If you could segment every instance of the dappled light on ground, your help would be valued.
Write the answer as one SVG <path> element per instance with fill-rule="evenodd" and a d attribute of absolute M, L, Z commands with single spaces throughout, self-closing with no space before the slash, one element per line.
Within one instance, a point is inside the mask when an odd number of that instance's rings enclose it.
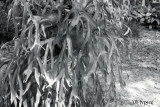
<path fill-rule="evenodd" d="M 133 104 L 133 101 L 137 100 L 140 101 L 151 101 L 154 103 L 149 105 L 148 103 L 148 106 L 151 107 L 160 107 L 157 105 L 160 105 L 160 92 L 159 94 L 160 87 L 160 83 L 156 83 L 158 82 L 150 79 L 147 79 L 143 81 L 133 82 L 135 83 L 131 82 L 128 82 L 125 88 L 123 89 L 121 89 L 117 87 L 119 89 L 116 89 L 120 92 L 122 92 L 121 95 L 122 101 L 126 99 L 127 97 L 127 99 L 133 107 L 137 107 L 140 106 L 140 107 L 143 105 L 141 104 Z M 123 106 L 125 107 L 127 105 Z M 126 94 L 123 94 L 124 93 Z"/>
<path fill-rule="evenodd" d="M 160 55 L 160 32 L 156 31 L 151 31 L 145 30 L 141 32 L 141 36 L 140 39 L 136 40 L 133 40 L 133 47 L 132 60 L 126 60 L 126 58 L 123 59 L 123 65 L 122 63 L 123 69 L 124 78 L 126 82 L 126 87 L 122 88 L 121 89 L 118 81 L 116 87 L 117 87 L 118 107 L 160 107 L 160 60 L 159 53 Z"/>

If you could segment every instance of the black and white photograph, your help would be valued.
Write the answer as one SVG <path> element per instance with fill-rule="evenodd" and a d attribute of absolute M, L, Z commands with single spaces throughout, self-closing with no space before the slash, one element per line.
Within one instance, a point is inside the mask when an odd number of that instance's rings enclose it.
<path fill-rule="evenodd" d="M 0 0 L 0 107 L 160 107 L 160 0 Z"/>

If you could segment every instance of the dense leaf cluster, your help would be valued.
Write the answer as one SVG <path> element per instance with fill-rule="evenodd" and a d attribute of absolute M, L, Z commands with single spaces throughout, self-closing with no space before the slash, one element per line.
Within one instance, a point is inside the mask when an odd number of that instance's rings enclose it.
<path fill-rule="evenodd" d="M 142 23 L 142 24 L 147 26 L 151 29 L 154 27 L 155 28 L 159 27 L 160 21 L 160 16 L 159 9 L 157 8 L 151 7 L 151 4 L 147 6 L 140 6 L 136 5 L 138 6 L 133 6 L 133 8 L 131 8 L 131 13 L 128 18 L 136 20 L 140 23 Z"/>
<path fill-rule="evenodd" d="M 131 35 L 131 30 L 124 22 L 124 17 L 128 12 L 128 5 L 124 2 L 116 0 L 105 1 L 105 0 L 13 0 L 13 6 L 8 13 L 8 21 L 12 19 L 14 26 L 14 39 L 10 42 L 3 45 L 2 48 L 5 49 L 9 44 L 12 45 L 12 53 L 2 55 L 0 66 L 8 65 L 7 66 L 2 79 L 2 84 L 0 102 L 0 106 L 9 106 L 14 105 L 15 107 L 19 106 L 32 107 L 44 106 L 49 107 L 64 107 L 81 106 L 85 107 L 94 106 L 105 106 L 103 105 L 114 107 L 116 106 L 116 97 L 115 84 L 117 76 L 116 75 L 118 72 L 118 78 L 122 87 L 125 85 L 121 74 L 120 61 L 120 55 L 119 50 L 120 46 L 126 46 L 123 37 Z M 99 74 L 101 74 L 106 83 L 106 96 L 103 96 L 103 91 L 99 79 Z M 91 102 L 91 95 L 94 97 Z M 124 27 L 127 30 L 123 30 Z"/>

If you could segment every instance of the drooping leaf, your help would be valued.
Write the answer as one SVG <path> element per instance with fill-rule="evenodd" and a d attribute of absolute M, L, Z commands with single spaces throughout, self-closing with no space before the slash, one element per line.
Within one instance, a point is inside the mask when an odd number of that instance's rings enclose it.
<path fill-rule="evenodd" d="M 8 11 L 8 15 L 7 26 L 7 32 L 8 30 L 9 22 L 11 18 L 12 12 L 12 8 Z"/>
<path fill-rule="evenodd" d="M 35 79 L 38 85 L 39 87 L 40 85 L 40 73 L 39 73 L 37 68 L 34 68 L 35 74 Z"/>
<path fill-rule="evenodd" d="M 130 29 L 128 26 L 126 33 L 125 31 L 124 35 L 125 37 L 128 33 L 129 35 Z"/>
<path fill-rule="evenodd" d="M 79 17 L 80 16 L 76 17 L 72 20 L 71 25 L 71 26 L 75 27 L 74 26 L 78 24 L 80 19 Z"/>
<path fill-rule="evenodd" d="M 23 101 L 23 105 L 24 107 L 28 107 L 27 100 L 27 99 Z"/>
<path fill-rule="evenodd" d="M 28 66 L 26 70 L 24 71 L 24 75 L 26 75 L 26 77 L 24 81 L 25 82 L 27 82 L 29 77 L 31 76 L 33 69 L 32 70 L 33 62 L 31 62 Z"/>
<path fill-rule="evenodd" d="M 23 91 L 23 86 L 20 76 L 18 76 L 18 81 L 20 89 L 19 88 L 20 95 L 19 93 L 19 98 L 20 102 L 19 100 L 19 106 L 22 106 L 23 100 L 23 93 L 24 89 Z"/>
<path fill-rule="evenodd" d="M 43 31 L 43 35 L 46 39 L 46 34 L 44 25 L 42 24 L 41 23 L 42 33 Z"/>
<path fill-rule="evenodd" d="M 39 103 L 40 103 L 41 93 L 39 89 L 38 90 L 38 86 L 37 88 L 36 99 L 34 103 L 34 107 L 38 107 Z"/>
<path fill-rule="evenodd" d="M 26 94 L 26 93 L 29 89 L 31 85 L 31 82 L 29 82 L 26 87 L 26 88 L 23 93 L 23 95 Z"/>

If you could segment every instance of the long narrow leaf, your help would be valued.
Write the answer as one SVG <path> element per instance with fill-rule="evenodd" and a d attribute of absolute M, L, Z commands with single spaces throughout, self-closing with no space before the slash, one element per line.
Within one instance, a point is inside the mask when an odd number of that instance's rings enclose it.
<path fill-rule="evenodd" d="M 40 101 L 41 95 L 41 93 L 39 89 L 37 87 L 36 99 L 34 105 L 34 107 L 38 107 Z"/>

